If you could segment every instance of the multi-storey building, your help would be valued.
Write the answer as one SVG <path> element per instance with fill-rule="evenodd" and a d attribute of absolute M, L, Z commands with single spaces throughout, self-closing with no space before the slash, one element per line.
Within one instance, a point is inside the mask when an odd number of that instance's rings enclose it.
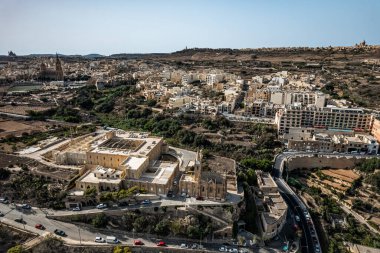
<path fill-rule="evenodd" d="M 371 133 L 376 139 L 379 143 L 380 141 L 380 121 L 377 117 L 376 119 L 374 119 L 372 126 Z"/>
<path fill-rule="evenodd" d="M 84 172 L 76 181 L 76 190 L 81 191 L 94 188 L 99 192 L 106 191 L 116 191 L 134 186 L 145 189 L 147 192 L 159 195 L 165 195 L 170 191 L 176 189 L 181 193 L 194 197 L 200 197 L 218 200 L 225 199 L 227 192 L 227 179 L 225 174 L 202 170 L 202 157 L 201 152 L 195 153 L 189 151 L 189 160 L 185 168 L 185 173 L 180 177 L 179 168 L 181 160 L 173 150 L 169 148 L 162 138 L 150 136 L 149 133 L 127 132 L 120 130 L 114 130 L 103 133 L 97 133 L 85 135 L 66 142 L 57 148 L 44 154 L 44 157 L 54 161 L 59 164 L 80 166 L 84 168 Z"/>
<path fill-rule="evenodd" d="M 281 106 L 266 102 L 262 100 L 258 100 L 251 103 L 245 103 L 244 110 L 245 115 L 248 116 L 261 117 L 265 117 L 274 118 L 278 109 L 282 108 Z"/>
<path fill-rule="evenodd" d="M 297 103 L 302 105 L 303 106 L 314 105 L 317 107 L 321 108 L 325 106 L 326 102 L 326 95 L 320 92 L 306 92 L 286 91 L 280 91 L 276 92 L 272 92 L 270 95 L 270 102 L 275 103 L 273 104 L 287 105 L 291 105 Z"/>
<path fill-rule="evenodd" d="M 372 126 L 373 116 L 364 112 L 362 109 L 346 108 L 335 108 L 329 107 L 319 108 L 315 106 L 304 107 L 300 106 L 288 106 L 287 108 L 281 109 L 276 113 L 275 122 L 277 125 L 279 135 L 289 133 L 289 129 L 293 127 L 306 128 L 340 129 L 362 131 L 370 131 Z"/>
<path fill-rule="evenodd" d="M 223 75 L 221 74 L 208 74 L 206 77 L 206 83 L 211 86 L 214 84 L 219 82 L 223 80 Z"/>
<path fill-rule="evenodd" d="M 354 153 L 376 154 L 378 153 L 379 145 L 375 138 L 370 135 L 362 134 L 357 134 L 350 136 L 337 134 L 337 135 L 331 135 L 322 133 L 318 133 L 313 135 L 312 139 L 289 139 L 287 145 L 288 149 L 294 151 L 302 151 L 325 152 L 332 152 L 349 153 L 356 152 Z"/>
<path fill-rule="evenodd" d="M 256 191 L 256 203 L 261 220 L 262 229 L 263 233 L 263 238 L 266 240 L 270 239 L 277 235 L 281 230 L 286 222 L 286 218 L 287 212 L 288 207 L 284 200 L 281 196 L 278 189 L 277 185 L 273 179 L 270 174 L 262 171 L 256 171 L 258 184 L 258 188 Z"/>

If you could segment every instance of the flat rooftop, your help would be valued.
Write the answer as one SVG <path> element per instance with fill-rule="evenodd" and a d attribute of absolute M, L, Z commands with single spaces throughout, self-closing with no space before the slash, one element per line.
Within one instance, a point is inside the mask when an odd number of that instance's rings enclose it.
<path fill-rule="evenodd" d="M 276 196 L 265 196 L 264 199 L 264 204 L 266 208 L 268 211 L 263 213 L 264 218 L 265 218 L 267 223 L 270 224 L 276 223 L 278 219 L 282 217 L 287 209 L 287 205 L 278 192 Z"/>
<path fill-rule="evenodd" d="M 119 178 L 99 178 L 95 176 L 94 171 L 91 171 L 91 172 L 87 174 L 82 178 L 78 181 L 80 182 L 89 183 L 105 183 L 114 184 L 118 184 L 123 180 Z"/>
<path fill-rule="evenodd" d="M 275 183 L 273 179 L 270 175 L 269 173 L 263 172 L 258 172 L 257 175 L 259 183 L 259 186 L 260 188 L 265 187 L 276 187 L 277 189 L 277 184 Z"/>
<path fill-rule="evenodd" d="M 128 155 L 143 156 L 147 156 L 150 152 L 162 139 L 158 137 L 148 137 L 148 135 L 143 133 L 136 133 L 130 132 L 118 131 L 116 136 L 115 136 L 110 139 L 106 140 L 103 138 L 99 140 L 92 143 L 90 152 L 94 153 L 105 154 Z"/>
<path fill-rule="evenodd" d="M 135 151 L 145 142 L 142 140 L 126 139 L 119 137 L 114 137 L 108 140 L 107 140 L 99 145 L 100 148 L 108 149 L 112 149 L 130 151 Z"/>
<path fill-rule="evenodd" d="M 140 157 L 130 156 L 121 164 L 125 166 L 127 166 L 132 170 L 138 170 L 144 163 L 148 158 L 146 157 Z"/>
<path fill-rule="evenodd" d="M 152 167 L 147 170 L 148 171 L 152 170 L 156 171 L 152 173 L 146 172 L 145 171 L 139 179 L 129 179 L 132 181 L 146 182 L 163 185 L 166 185 L 169 181 L 175 171 L 176 167 L 178 166 L 178 162 L 158 161 L 156 161 Z"/>

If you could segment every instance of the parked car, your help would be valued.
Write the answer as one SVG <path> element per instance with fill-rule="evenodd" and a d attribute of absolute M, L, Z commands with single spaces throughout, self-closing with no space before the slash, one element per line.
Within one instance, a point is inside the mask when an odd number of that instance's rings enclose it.
<path fill-rule="evenodd" d="M 148 205 L 152 203 L 150 200 L 144 200 L 140 203 L 144 205 Z"/>
<path fill-rule="evenodd" d="M 134 240 L 134 245 L 144 245 L 144 243 L 140 240 Z"/>
<path fill-rule="evenodd" d="M 35 227 L 36 229 L 45 230 L 45 227 L 41 224 L 36 224 Z"/>
<path fill-rule="evenodd" d="M 78 205 L 77 207 L 75 207 L 71 210 L 74 211 L 81 211 L 81 209 Z"/>
<path fill-rule="evenodd" d="M 54 232 L 56 235 L 62 236 L 66 236 L 66 234 L 63 230 L 55 229 Z"/>
<path fill-rule="evenodd" d="M 110 244 L 117 244 L 121 242 L 114 236 L 107 236 L 106 238 L 106 242 Z"/>
<path fill-rule="evenodd" d="M 0 210 L 0 217 L 3 217 L 4 215 Z"/>
<path fill-rule="evenodd" d="M 162 247 L 162 246 L 166 246 L 166 243 L 164 241 L 160 241 L 155 245 Z"/>
<path fill-rule="evenodd" d="M 229 251 L 230 252 L 234 253 L 238 253 L 238 249 L 234 248 L 230 248 Z"/>
<path fill-rule="evenodd" d="M 180 248 L 185 249 L 189 248 L 188 247 L 188 245 L 184 243 L 183 242 L 180 246 Z"/>
<path fill-rule="evenodd" d="M 0 203 L 6 204 L 10 203 L 9 202 L 7 197 L 0 197 Z"/>
<path fill-rule="evenodd" d="M 197 200 L 203 201 L 205 199 L 201 196 L 197 196 L 196 199 Z"/>
<path fill-rule="evenodd" d="M 94 241 L 98 243 L 105 243 L 106 241 L 104 238 L 100 237 L 96 237 Z"/>
<path fill-rule="evenodd" d="M 168 197 L 173 197 L 173 191 L 168 191 L 167 196 Z"/>
<path fill-rule="evenodd" d="M 98 209 L 102 209 L 107 208 L 107 204 L 105 203 L 101 203 L 97 205 L 96 208 Z"/>
<path fill-rule="evenodd" d="M 316 245 L 315 248 L 315 252 L 319 253 L 320 252 L 321 252 L 319 245 Z"/>
<path fill-rule="evenodd" d="M 221 246 L 219 249 L 220 252 L 228 252 L 228 248 L 224 246 Z"/>
<path fill-rule="evenodd" d="M 23 218 L 16 218 L 14 221 L 19 223 L 26 224 L 26 221 L 23 220 Z"/>
<path fill-rule="evenodd" d="M 191 247 L 191 249 L 196 249 L 200 246 L 198 244 L 194 243 Z"/>
<path fill-rule="evenodd" d="M 300 222 L 300 217 L 296 215 L 295 218 L 296 222 Z"/>
<path fill-rule="evenodd" d="M 22 206 L 22 209 L 26 209 L 27 210 L 31 209 L 31 206 L 27 204 L 22 204 L 21 208 Z"/>

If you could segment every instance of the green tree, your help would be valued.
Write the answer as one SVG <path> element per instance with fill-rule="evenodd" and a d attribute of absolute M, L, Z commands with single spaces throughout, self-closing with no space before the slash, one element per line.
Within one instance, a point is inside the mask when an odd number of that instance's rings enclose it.
<path fill-rule="evenodd" d="M 89 197 L 95 197 L 97 195 L 97 191 L 95 187 L 91 187 L 91 188 L 85 190 L 84 192 L 84 196 Z"/>
<path fill-rule="evenodd" d="M 95 216 L 95 217 L 92 221 L 92 225 L 98 228 L 105 227 L 107 225 L 108 221 L 108 217 L 103 213 L 100 213 Z"/>
<path fill-rule="evenodd" d="M 8 179 L 11 173 L 9 170 L 2 168 L 0 168 L 0 180 Z"/>
<path fill-rule="evenodd" d="M 13 247 L 9 249 L 8 249 L 7 253 L 23 253 L 24 251 L 21 245 L 17 245 Z"/>
<path fill-rule="evenodd" d="M 198 227 L 200 226 L 189 225 L 187 228 L 187 235 L 189 238 L 196 239 L 200 238 L 201 232 L 200 228 Z"/>
<path fill-rule="evenodd" d="M 169 234 L 170 232 L 170 228 L 169 224 L 170 225 L 168 220 L 164 219 L 160 220 L 156 225 L 154 231 L 159 235 L 165 236 Z"/>
<path fill-rule="evenodd" d="M 173 234 L 176 235 L 181 234 L 182 232 L 182 225 L 180 221 L 181 220 L 175 219 L 177 220 L 172 221 L 170 225 L 170 229 Z"/>
<path fill-rule="evenodd" d="M 380 159 L 376 158 L 373 158 L 369 159 L 364 159 L 364 160 L 358 168 L 361 171 L 366 173 L 370 173 L 375 171 L 375 169 L 380 169 Z"/>
<path fill-rule="evenodd" d="M 134 220 L 133 225 L 134 229 L 138 232 L 143 232 L 147 227 L 149 225 L 146 218 L 144 216 L 140 216 L 138 217 Z"/>
<path fill-rule="evenodd" d="M 147 102 L 146 102 L 149 107 L 154 107 L 157 103 L 157 101 L 156 100 L 148 99 Z"/>
<path fill-rule="evenodd" d="M 254 169 L 248 169 L 246 173 L 247 178 L 247 182 L 249 185 L 256 186 L 257 184 L 257 177 L 256 173 Z"/>
<path fill-rule="evenodd" d="M 120 246 L 116 246 L 115 248 L 114 246 L 113 253 L 124 253 L 122 251 L 122 247 Z"/>
<path fill-rule="evenodd" d="M 127 246 L 125 246 L 123 250 L 123 253 L 132 253 L 132 250 Z"/>

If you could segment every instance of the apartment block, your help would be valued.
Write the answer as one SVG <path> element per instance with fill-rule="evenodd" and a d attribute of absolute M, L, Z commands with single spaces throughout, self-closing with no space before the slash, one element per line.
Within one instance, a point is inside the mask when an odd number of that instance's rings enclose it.
<path fill-rule="evenodd" d="M 288 140 L 287 146 L 289 150 L 296 151 L 328 152 L 351 153 L 371 154 L 373 155 L 378 153 L 379 148 L 379 144 L 373 136 L 365 134 L 356 134 L 351 136 L 338 134 L 336 135 L 331 135 L 319 133 L 314 134 L 312 138 L 304 140 L 300 139 L 292 139 Z"/>
<path fill-rule="evenodd" d="M 377 117 L 376 119 L 374 119 L 372 126 L 371 133 L 379 143 L 380 141 L 380 121 Z"/>
<path fill-rule="evenodd" d="M 304 107 L 300 106 L 288 106 L 287 108 L 281 109 L 276 113 L 275 122 L 277 125 L 279 135 L 283 135 L 289 133 L 289 129 L 293 127 L 304 128 L 338 129 L 360 131 L 370 133 L 373 121 L 373 115 L 365 113 L 363 109 L 349 108 L 343 108 L 329 107 L 319 108 L 315 106 Z"/>
<path fill-rule="evenodd" d="M 270 100 L 273 104 L 286 105 L 299 104 L 303 106 L 314 105 L 317 107 L 321 108 L 325 106 L 326 102 L 326 95 L 320 92 L 308 92 L 286 91 L 278 91 L 276 92 L 272 92 L 270 95 Z"/>

